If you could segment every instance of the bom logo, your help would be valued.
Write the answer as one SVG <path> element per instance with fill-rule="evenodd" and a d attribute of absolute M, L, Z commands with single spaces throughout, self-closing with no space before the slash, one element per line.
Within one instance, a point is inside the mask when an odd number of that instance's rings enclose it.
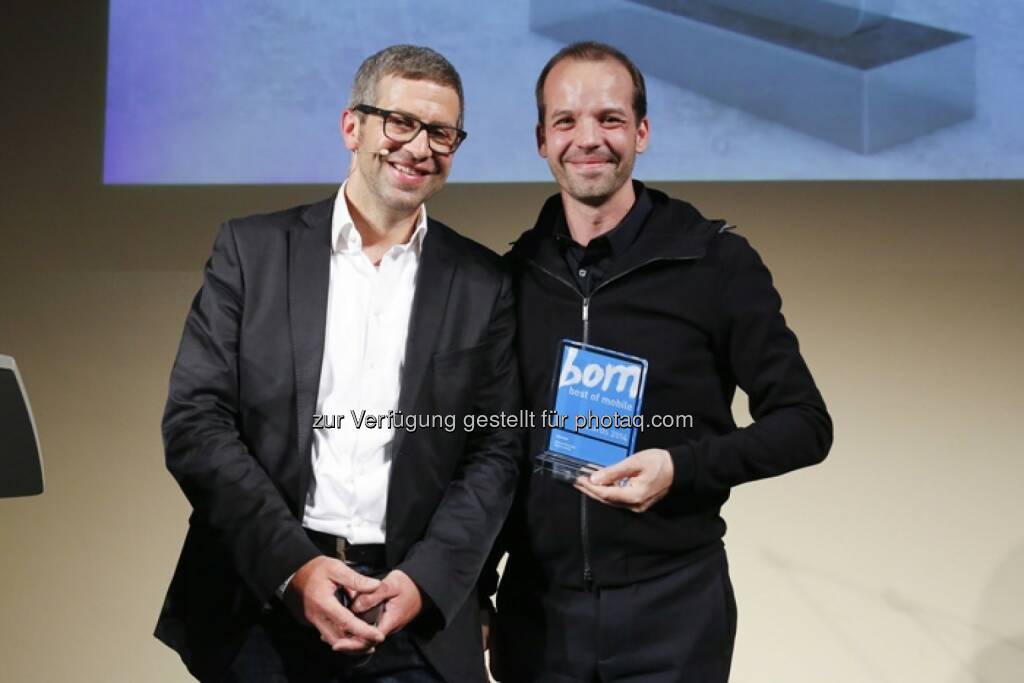
<path fill-rule="evenodd" d="M 636 398 L 639 392 L 639 386 L 641 378 L 641 367 L 634 365 L 589 363 L 581 368 L 575 364 L 579 349 L 568 346 L 559 379 L 559 388 L 581 384 L 585 387 L 592 389 L 599 386 L 602 392 L 609 390 L 613 383 L 617 381 L 616 385 L 613 390 L 619 394 L 628 393 L 630 398 Z"/>

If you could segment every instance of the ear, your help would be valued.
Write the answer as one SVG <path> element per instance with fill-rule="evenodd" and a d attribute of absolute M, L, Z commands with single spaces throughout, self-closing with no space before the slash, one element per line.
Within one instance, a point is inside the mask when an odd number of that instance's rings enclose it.
<path fill-rule="evenodd" d="M 358 147 L 360 135 L 360 126 L 361 122 L 358 113 L 350 109 L 345 109 L 342 113 L 339 124 L 341 135 L 344 143 L 347 149 L 354 152 Z"/>
<path fill-rule="evenodd" d="M 643 153 L 647 148 L 649 140 L 649 119 L 645 116 L 639 123 L 636 134 L 636 149 L 637 153 Z"/>
<path fill-rule="evenodd" d="M 539 155 L 543 158 L 547 158 L 546 140 L 544 130 L 543 124 L 539 123 L 536 125 L 535 132 Z"/>

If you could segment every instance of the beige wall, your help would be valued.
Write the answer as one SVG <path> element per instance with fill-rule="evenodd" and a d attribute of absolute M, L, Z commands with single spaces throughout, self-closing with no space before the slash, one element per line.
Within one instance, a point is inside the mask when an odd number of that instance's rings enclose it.
<path fill-rule="evenodd" d="M 773 270 L 790 320 L 836 422 L 836 445 L 822 467 L 738 488 L 724 513 L 731 527 L 727 539 L 740 610 L 734 682 L 951 683 L 1018 681 L 1024 666 L 1024 462 L 1019 445 L 1024 328 L 1019 298 L 1024 292 L 1023 183 L 658 184 L 741 227 Z M 187 681 L 174 655 L 149 636 L 186 527 L 187 504 L 162 465 L 159 418 L 181 325 L 219 220 L 316 198 L 331 187 L 107 188 L 100 186 L 105 17 L 69 2 L 70 14 L 22 8 L 3 36 L 5 83 L 0 230 L 0 353 L 15 355 L 31 395 L 45 457 L 47 491 L 37 498 L 0 501 L 0 681 Z M 431 213 L 498 249 L 530 223 L 550 185 L 452 186 L 430 204 Z"/>

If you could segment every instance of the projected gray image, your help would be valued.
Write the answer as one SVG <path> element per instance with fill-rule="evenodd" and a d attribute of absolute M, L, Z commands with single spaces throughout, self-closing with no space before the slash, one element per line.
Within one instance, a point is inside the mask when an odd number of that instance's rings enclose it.
<path fill-rule="evenodd" d="M 708 4 L 732 9 L 746 14 L 776 21 L 782 24 L 805 29 L 817 34 L 839 38 L 846 37 L 864 29 L 876 26 L 884 21 L 890 16 L 895 0 L 708 0 Z M 681 5 L 690 3 L 675 3 Z"/>
<path fill-rule="evenodd" d="M 975 84 L 974 41 L 967 35 L 890 17 L 893 2 L 882 0 L 625 0 L 604 2 L 591 0 L 531 1 L 531 27 L 533 31 L 569 42 L 589 37 L 614 44 L 630 54 L 644 71 L 702 95 L 860 153 L 872 153 L 973 117 Z M 629 26 L 646 36 L 642 43 L 623 38 L 622 26 Z M 658 11 L 637 11 L 635 4 Z"/>
<path fill-rule="evenodd" d="M 611 43 L 631 56 L 647 75 L 652 145 L 637 161 L 637 176 L 646 180 L 991 179 L 1024 177 L 1024 127 L 1017 122 L 1024 107 L 1024 4 L 1018 0 L 506 0 L 496 4 L 465 0 L 392 0 L 387 3 L 326 3 L 321 0 L 111 0 L 106 111 L 104 181 L 111 184 L 338 183 L 348 167 L 337 124 L 355 68 L 366 56 L 390 44 L 404 42 L 434 47 L 461 72 L 465 89 L 468 138 L 453 163 L 453 182 L 550 181 L 549 171 L 536 152 L 534 83 L 545 62 L 568 42 L 591 39 Z"/>

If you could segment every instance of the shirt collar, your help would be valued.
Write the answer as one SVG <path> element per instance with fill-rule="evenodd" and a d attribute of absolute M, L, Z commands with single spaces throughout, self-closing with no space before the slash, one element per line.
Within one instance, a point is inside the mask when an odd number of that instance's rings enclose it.
<path fill-rule="evenodd" d="M 332 219 L 331 235 L 332 253 L 359 253 L 362 249 L 362 240 L 352 218 L 345 195 L 345 188 L 348 181 L 344 181 L 341 185 L 335 198 Z M 396 245 L 391 249 L 401 252 L 411 249 L 419 256 L 428 225 L 426 208 L 424 204 L 420 209 L 416 226 L 410 238 L 406 243 Z"/>
<path fill-rule="evenodd" d="M 653 209 L 653 204 L 644 184 L 636 180 L 632 180 L 636 199 L 633 205 L 620 222 L 614 228 L 591 241 L 591 244 L 599 240 L 606 242 L 613 257 L 617 257 L 626 251 L 636 239 L 643 225 Z M 569 232 L 564 211 L 559 212 L 554 228 L 554 236 L 559 243 L 565 246 L 571 246 L 576 244 Z"/>

